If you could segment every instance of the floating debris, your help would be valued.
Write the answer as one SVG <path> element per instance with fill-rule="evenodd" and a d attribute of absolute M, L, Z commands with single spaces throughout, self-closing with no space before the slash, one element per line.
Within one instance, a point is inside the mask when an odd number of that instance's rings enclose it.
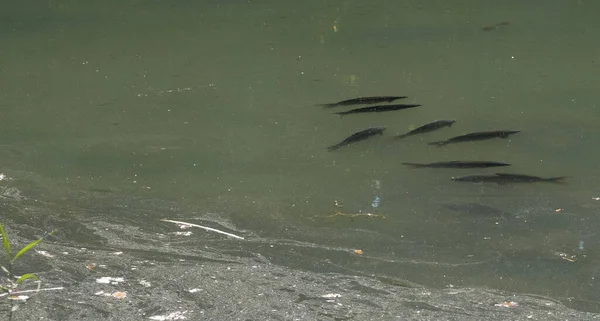
<path fill-rule="evenodd" d="M 126 292 L 118 291 L 111 293 L 107 293 L 103 291 L 99 291 L 99 292 L 94 293 L 94 295 L 99 296 L 113 297 L 119 299 L 123 299 L 127 297 L 127 293 Z"/>
<path fill-rule="evenodd" d="M 53 255 L 46 251 L 42 250 L 35 250 L 35 252 L 45 257 L 50 258 L 54 258 L 54 255 Z"/>
<path fill-rule="evenodd" d="M 508 308 L 513 307 L 517 307 L 518 305 L 518 303 L 511 301 L 506 301 L 506 302 L 494 304 L 494 306 L 499 307 L 504 307 Z"/>
<path fill-rule="evenodd" d="M 173 234 L 179 236 L 189 236 L 193 234 L 191 231 L 184 231 L 186 232 L 181 231 L 178 231 L 174 232 L 170 232 Z"/>
<path fill-rule="evenodd" d="M 96 283 L 103 284 L 109 284 L 116 285 L 122 282 L 124 282 L 124 278 L 122 277 L 102 277 L 98 279 L 97 278 Z"/>
<path fill-rule="evenodd" d="M 570 255 L 566 253 L 562 252 L 555 252 L 555 255 L 559 257 L 561 259 L 572 263 L 577 261 L 578 259 L 576 255 Z"/>
<path fill-rule="evenodd" d="M 32 293 L 44 291 L 49 291 L 62 290 L 65 288 L 63 287 L 55 287 L 53 288 L 40 288 L 32 290 L 26 290 L 14 291 L 10 292 L 10 295 L 16 295 L 24 293 Z M 4 293 L 0 293 L 0 297 L 3 297 L 9 295 L 8 291 Z"/>
<path fill-rule="evenodd" d="M 185 314 L 189 311 L 185 311 L 181 312 L 177 311 L 166 315 L 157 315 L 149 317 L 150 320 L 165 321 L 180 320 L 184 320 L 186 319 Z"/>
<path fill-rule="evenodd" d="M 176 221 L 167 219 L 161 219 L 161 221 L 174 223 L 183 226 L 189 227 L 190 226 L 197 227 L 210 231 L 222 234 L 239 239 L 245 240 L 244 239 L 244 238 L 231 233 L 226 232 L 213 228 L 195 224 L 180 221 Z"/>
<path fill-rule="evenodd" d="M 343 217 L 348 217 L 352 219 L 352 220 L 358 217 L 377 218 L 382 219 L 386 219 L 385 215 L 370 213 L 352 213 L 352 214 L 336 211 L 335 213 L 328 216 L 332 222 L 333 221 L 334 221 L 336 217 L 340 216 Z"/>

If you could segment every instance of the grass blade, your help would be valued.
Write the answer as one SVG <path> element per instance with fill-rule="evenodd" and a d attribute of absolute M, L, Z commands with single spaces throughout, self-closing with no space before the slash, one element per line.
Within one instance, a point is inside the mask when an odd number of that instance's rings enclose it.
<path fill-rule="evenodd" d="M 0 234 L 2 235 L 3 241 L 3 246 L 8 257 L 8 260 L 11 260 L 12 257 L 11 252 L 10 244 L 8 240 L 8 238 L 4 231 L 2 224 L 0 222 Z"/>
<path fill-rule="evenodd" d="M 18 284 L 27 279 L 34 278 L 32 279 L 39 280 L 37 276 L 33 274 L 29 273 L 28 273 L 19 277 L 16 281 L 17 285 Z"/>
<path fill-rule="evenodd" d="M 53 230 L 53 231 L 49 233 L 45 236 L 41 237 L 41 238 L 30 243 L 20 250 L 10 261 L 11 264 L 18 259 L 17 258 L 19 257 L 26 252 L 39 243 L 44 240 L 46 236 L 54 234 L 54 232 L 57 230 Z"/>
<path fill-rule="evenodd" d="M 30 249 L 42 241 L 43 241 L 43 237 L 39 239 L 34 241 L 30 243 L 20 250 L 10 261 L 10 263 L 14 263 L 15 260 Z"/>

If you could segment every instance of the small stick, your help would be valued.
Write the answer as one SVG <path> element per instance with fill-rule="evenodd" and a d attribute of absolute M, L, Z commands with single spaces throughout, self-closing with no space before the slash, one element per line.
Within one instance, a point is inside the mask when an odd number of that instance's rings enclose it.
<path fill-rule="evenodd" d="M 170 222 L 172 223 L 184 225 L 198 227 L 206 230 L 211 231 L 222 234 L 239 239 L 245 240 L 244 239 L 244 238 L 233 234 L 209 227 L 207 227 L 200 225 L 185 222 L 166 219 L 161 219 L 161 221 Z"/>
<path fill-rule="evenodd" d="M 30 290 L 14 291 L 11 292 L 10 295 L 35 292 L 45 291 L 62 290 L 65 288 L 63 287 L 55 287 L 53 288 L 42 288 L 34 290 Z M 8 295 L 10 294 L 8 293 L 2 293 L 0 296 L 1 297 Z"/>
<path fill-rule="evenodd" d="M 338 211 L 337 210 L 334 214 L 327 216 L 332 220 L 334 220 L 336 216 L 344 216 L 349 217 L 353 219 L 360 216 L 362 217 L 363 216 L 371 218 L 376 218 L 385 219 L 387 218 L 383 215 L 371 213 L 355 213 L 349 214 L 351 213 L 345 213 Z"/>

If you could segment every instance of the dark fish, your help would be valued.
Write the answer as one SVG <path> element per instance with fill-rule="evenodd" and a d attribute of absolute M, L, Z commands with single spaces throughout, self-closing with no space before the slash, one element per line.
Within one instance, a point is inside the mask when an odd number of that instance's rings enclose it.
<path fill-rule="evenodd" d="M 335 114 L 342 115 L 353 114 L 357 113 L 378 112 L 382 112 L 393 111 L 411 108 L 418 107 L 422 105 L 416 104 L 397 104 L 395 105 L 380 105 L 360 108 L 354 109 L 348 111 L 335 113 Z"/>
<path fill-rule="evenodd" d="M 440 204 L 440 206 L 450 210 L 461 214 L 465 214 L 471 216 L 477 216 L 500 217 L 516 217 L 513 214 L 488 206 L 476 203 L 462 203 L 460 204 Z"/>
<path fill-rule="evenodd" d="M 511 164 L 499 162 L 489 161 L 450 161 L 446 162 L 422 163 L 401 163 L 404 165 L 414 168 L 460 168 L 464 169 L 469 168 L 483 168 L 505 166 L 510 166 Z"/>
<path fill-rule="evenodd" d="M 565 176 L 558 177 L 544 178 L 534 176 L 517 174 L 501 173 L 497 173 L 493 175 L 471 175 L 459 177 L 453 177 L 451 180 L 461 182 L 475 182 L 477 183 L 482 182 L 502 184 L 519 183 L 534 183 L 539 182 L 560 183 L 564 183 Z"/>
<path fill-rule="evenodd" d="M 387 129 L 384 127 L 375 127 L 371 128 L 368 128 L 364 130 L 355 133 L 351 135 L 339 143 L 328 147 L 328 150 L 331 151 L 335 150 L 341 147 L 346 146 L 352 143 L 364 140 L 370 137 L 378 134 L 382 135 L 384 130 Z"/>
<path fill-rule="evenodd" d="M 361 97 L 353 99 L 346 100 L 334 103 L 322 104 L 316 105 L 319 106 L 328 107 L 345 106 L 365 104 L 381 103 L 385 102 L 389 103 L 399 99 L 409 98 L 406 96 L 374 96 L 372 97 Z"/>
<path fill-rule="evenodd" d="M 402 138 L 418 134 L 426 133 L 440 129 L 447 126 L 449 127 L 453 125 L 454 122 L 457 122 L 454 120 L 437 120 L 419 127 L 404 134 L 396 136 L 396 138 Z"/>
<path fill-rule="evenodd" d="M 459 136 L 454 137 L 444 141 L 442 141 L 427 143 L 430 145 L 443 146 L 447 144 L 458 143 L 463 142 L 483 140 L 491 139 L 496 138 L 507 138 L 509 135 L 521 132 L 517 130 L 500 130 L 498 131 L 494 131 L 476 132 Z"/>

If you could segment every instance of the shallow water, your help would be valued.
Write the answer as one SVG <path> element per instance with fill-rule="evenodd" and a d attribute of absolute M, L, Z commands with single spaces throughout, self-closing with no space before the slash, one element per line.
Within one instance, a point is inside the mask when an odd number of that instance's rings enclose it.
<path fill-rule="evenodd" d="M 11 178 L 2 183 L 2 222 L 27 241 L 54 227 L 59 232 L 49 241 L 74 248 L 107 245 L 110 241 L 100 235 L 103 226 L 141 232 L 137 240 L 151 244 L 145 251 L 160 256 L 162 243 L 149 240 L 147 235 L 171 233 L 177 227 L 158 222 L 163 218 L 193 221 L 245 235 L 247 242 L 239 242 L 200 232 L 181 238 L 178 249 L 215 238 L 213 252 L 260 258 L 279 267 L 308 272 L 397 278 L 427 287 L 486 288 L 547 296 L 577 309 L 598 312 L 598 255 L 596 182 L 599 172 L 593 147 L 600 136 L 594 86 L 597 48 L 592 31 L 600 26 L 592 13 L 599 6 L 591 2 L 566 3 L 558 1 L 532 3 L 469 1 L 389 4 L 383 1 L 297 4 L 274 2 L 108 2 L 102 6 L 78 2 L 56 1 L 37 7 L 13 4 L 0 14 L 4 54 L 0 67 L 0 81 L 5 89 L 0 96 L 2 172 Z M 418 103 L 424 106 L 404 111 L 340 117 L 314 105 L 370 95 L 407 95 L 403 103 Z M 568 176 L 568 184 L 499 185 L 456 183 L 450 177 L 499 171 L 543 176 Z M 433 162 L 459 159 L 504 161 L 513 164 L 510 168 L 478 170 L 408 169 L 401 162 Z M 510 138 L 437 147 L 425 144 L 470 132 L 494 129 L 523 131 Z M 385 134 L 330 153 L 325 148 L 369 126 L 387 126 Z M 397 141 L 390 137 L 437 119 L 457 119 L 453 127 Z M 442 204 L 474 204 L 514 215 L 493 217 L 449 210 Z M 120 249 L 137 249 L 130 238 L 121 236 Z M 505 21 L 511 24 L 487 31 L 482 27 Z"/>

